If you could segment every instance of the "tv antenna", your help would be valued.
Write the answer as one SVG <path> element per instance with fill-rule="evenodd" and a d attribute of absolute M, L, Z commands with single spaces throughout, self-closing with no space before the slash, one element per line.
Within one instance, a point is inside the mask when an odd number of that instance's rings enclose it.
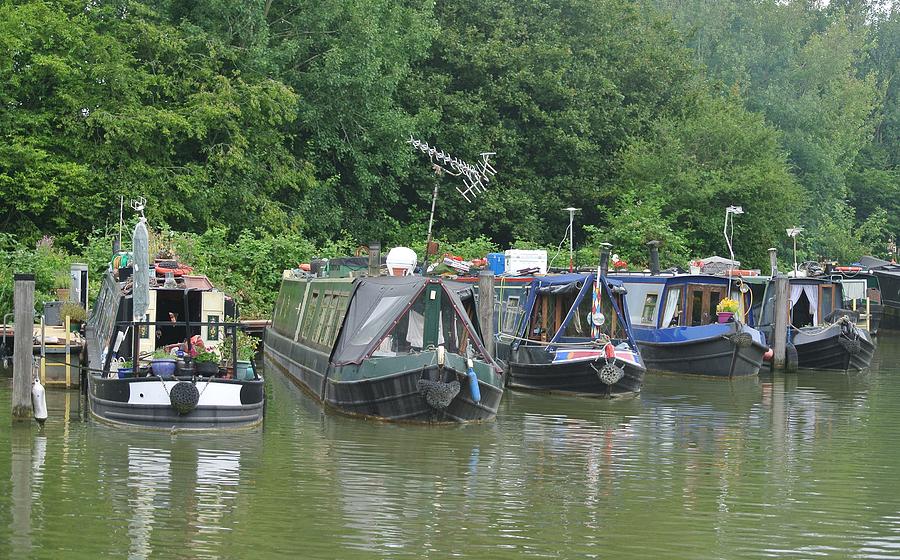
<path fill-rule="evenodd" d="M 455 177 L 462 177 L 463 188 L 457 185 L 456 189 L 465 200 L 470 203 L 479 195 L 487 191 L 487 186 L 491 179 L 497 173 L 490 163 L 490 157 L 497 154 L 493 152 L 480 152 L 481 161 L 474 165 L 459 159 L 422 141 L 411 136 L 407 141 L 413 148 L 427 155 L 432 166 L 432 170 L 438 178 L 445 174 Z M 432 232 L 435 208 L 438 194 L 439 182 L 435 180 L 427 234 L 426 249 L 423 271 L 427 265 L 432 242 Z"/>

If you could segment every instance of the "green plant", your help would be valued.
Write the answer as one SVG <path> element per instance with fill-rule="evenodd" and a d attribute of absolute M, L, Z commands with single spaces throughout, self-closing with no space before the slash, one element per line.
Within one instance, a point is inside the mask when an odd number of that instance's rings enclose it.
<path fill-rule="evenodd" d="M 220 348 L 222 354 L 226 360 L 230 360 L 233 352 L 232 348 L 235 338 L 237 345 L 237 359 L 240 361 L 249 361 L 255 356 L 259 343 L 258 339 L 238 329 L 235 337 L 229 336 L 225 339 Z"/>
<path fill-rule="evenodd" d="M 60 309 L 60 317 L 64 318 L 68 316 L 72 322 L 77 323 L 83 322 L 87 320 L 87 312 L 81 304 L 69 301 L 63 304 Z"/>
<path fill-rule="evenodd" d="M 127 360 L 119 363 L 118 368 L 121 369 L 132 369 L 133 365 L 133 363 L 131 360 Z"/>
<path fill-rule="evenodd" d="M 55 289 L 69 289 L 71 284 L 71 280 L 68 272 L 64 271 L 57 271 L 54 275 L 54 280 L 53 285 Z"/>
<path fill-rule="evenodd" d="M 176 357 L 162 349 L 158 349 L 153 352 L 152 359 L 174 359 Z"/>
<path fill-rule="evenodd" d="M 202 363 L 206 362 L 211 363 L 218 363 L 220 359 L 219 355 L 214 351 L 202 351 L 197 354 L 193 359 L 195 363 Z"/>

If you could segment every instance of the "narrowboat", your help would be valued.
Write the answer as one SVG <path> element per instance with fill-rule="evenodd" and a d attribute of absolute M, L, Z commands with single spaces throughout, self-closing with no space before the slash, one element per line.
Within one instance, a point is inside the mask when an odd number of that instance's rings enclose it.
<path fill-rule="evenodd" d="M 724 316 L 721 322 L 717 315 L 717 305 L 727 297 L 743 303 L 739 279 L 707 275 L 666 274 L 661 275 L 639 273 L 610 276 L 619 279 L 627 291 L 626 299 L 630 313 L 633 335 L 648 370 L 667 373 L 690 374 L 729 378 L 757 375 L 768 347 L 762 333 L 746 324 L 744 304 L 730 319 Z"/>
<path fill-rule="evenodd" d="M 281 372 L 329 409 L 349 415 L 381 420 L 423 423 L 451 423 L 492 420 L 495 416 L 503 393 L 502 370 L 484 350 L 471 287 L 437 278 L 408 275 L 396 276 L 318 277 L 296 270 L 284 272 L 271 325 L 265 333 L 264 349 L 267 371 Z"/>
<path fill-rule="evenodd" d="M 882 326 L 891 329 L 900 329 L 900 264 L 895 263 L 869 257 L 864 257 L 859 261 L 863 266 L 867 267 L 878 280 L 881 293 L 883 309 L 883 317 Z"/>
<path fill-rule="evenodd" d="M 191 270 L 169 259 L 149 263 L 147 230 L 143 216 L 135 229 L 133 253 L 116 255 L 104 276 L 99 294 L 86 325 L 86 391 L 90 413 L 95 418 L 115 425 L 172 430 L 205 430 L 252 427 L 262 423 L 264 406 L 264 381 L 254 369 L 238 367 L 238 325 L 225 319 L 238 316 L 233 300 L 214 287 L 206 276 L 190 274 Z M 228 336 L 232 370 L 221 367 L 219 354 Z"/>
<path fill-rule="evenodd" d="M 871 335 L 877 335 L 880 326 L 884 311 L 881 294 L 880 284 L 877 276 L 869 270 L 859 266 L 842 266 L 832 267 L 828 266 L 825 271 L 823 277 L 840 283 L 842 287 L 843 298 L 842 307 L 853 311 L 859 314 L 858 325 L 866 329 Z"/>
<path fill-rule="evenodd" d="M 632 335 L 622 283 L 591 272 L 541 276 L 511 277 L 500 276 L 495 283 L 495 314 L 494 321 L 497 360 L 504 365 L 507 386 L 516 389 L 599 397 L 631 396 L 639 393 L 646 369 Z"/>
<path fill-rule="evenodd" d="M 789 309 L 788 342 L 795 349 L 797 367 L 807 369 L 847 371 L 858 371 L 868 368 L 874 355 L 875 347 L 869 331 L 856 326 L 856 313 L 839 307 L 844 300 L 841 283 L 826 279 L 807 277 L 790 277 L 789 282 Z M 774 328 L 774 318 L 775 282 L 769 277 L 745 279 L 755 299 L 747 319 L 753 326 L 762 332 L 767 339 L 771 339 Z"/>

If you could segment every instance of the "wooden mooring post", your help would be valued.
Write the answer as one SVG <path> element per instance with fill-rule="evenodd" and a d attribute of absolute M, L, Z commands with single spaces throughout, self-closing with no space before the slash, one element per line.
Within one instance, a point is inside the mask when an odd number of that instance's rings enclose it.
<path fill-rule="evenodd" d="M 775 307 L 775 316 L 773 338 L 773 348 L 774 352 L 773 363 L 773 370 L 783 371 L 785 368 L 785 362 L 788 328 L 789 280 L 787 276 L 779 275 L 775 277 L 774 285 L 775 291 L 774 305 Z"/>
<path fill-rule="evenodd" d="M 495 278 L 493 271 L 489 270 L 480 270 L 478 277 L 478 289 L 479 293 L 478 304 L 479 323 L 481 328 L 483 341 L 485 349 L 492 358 L 495 354 L 494 321 L 494 310 L 495 294 L 494 290 Z"/>
<path fill-rule="evenodd" d="M 15 324 L 14 339 L 13 368 L 12 421 L 23 420 L 29 420 L 32 416 L 33 338 L 34 312 L 34 293 L 35 283 L 34 274 L 14 274 L 14 320 Z"/>

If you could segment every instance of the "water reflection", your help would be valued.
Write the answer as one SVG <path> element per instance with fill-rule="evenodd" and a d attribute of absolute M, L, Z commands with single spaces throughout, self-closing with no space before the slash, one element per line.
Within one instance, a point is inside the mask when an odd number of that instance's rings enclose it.
<path fill-rule="evenodd" d="M 51 391 L 50 419 L 42 432 L 34 424 L 0 432 L 2 479 L 11 483 L 0 491 L 0 558 L 52 557 L 56 551 L 76 549 L 90 558 L 226 558 L 300 556 L 307 558 L 582 557 L 649 558 L 867 557 L 900 558 L 900 455 L 895 442 L 900 416 L 900 337 L 887 345 L 883 337 L 878 353 L 881 368 L 860 374 L 801 373 L 731 381 L 649 376 L 641 397 L 611 401 L 508 392 L 495 423 L 448 427 L 408 426 L 361 421 L 328 413 L 283 378 L 272 375 L 267 380 L 267 420 L 263 430 L 224 434 L 173 434 L 119 429 L 80 420 L 79 401 Z M 0 422 L 10 423 L 8 387 L 0 391 Z"/>

